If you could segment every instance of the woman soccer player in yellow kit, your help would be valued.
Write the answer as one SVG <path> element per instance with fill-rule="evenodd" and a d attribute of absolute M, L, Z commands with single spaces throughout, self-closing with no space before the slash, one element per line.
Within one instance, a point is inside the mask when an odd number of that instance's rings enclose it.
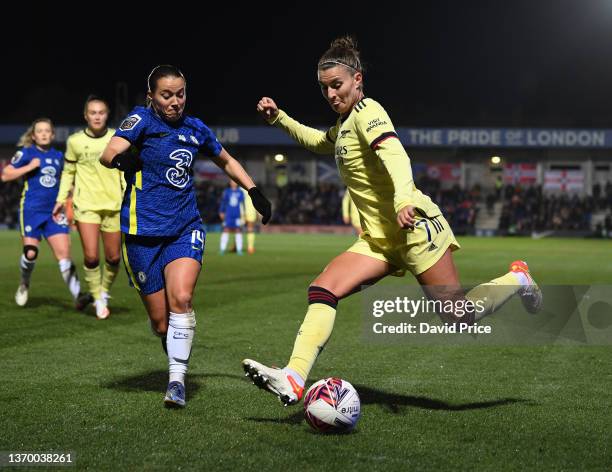
<path fill-rule="evenodd" d="M 486 299 L 484 311 L 458 316 L 450 314 L 445 321 L 471 324 L 496 310 L 515 293 L 519 293 L 527 310 L 535 313 L 540 308 L 542 296 L 523 261 L 512 262 L 509 273 L 479 286 L 464 294 L 451 253 L 460 247 L 438 206 L 416 188 L 413 181 L 409 159 L 384 108 L 375 100 L 365 97 L 362 66 L 359 53 L 351 37 L 335 39 L 319 61 L 317 71 L 322 94 L 339 117 L 335 125 L 325 132 L 302 125 L 280 110 L 271 98 L 265 97 L 258 102 L 257 110 L 268 122 L 284 130 L 297 142 L 309 150 L 323 154 L 334 154 L 340 174 L 360 214 L 363 231 L 353 246 L 332 260 L 310 285 L 308 292 L 309 307 L 296 339 L 291 357 L 284 369 L 272 368 L 250 359 L 243 360 L 243 368 L 257 386 L 274 394 L 286 405 L 295 404 L 300 400 L 307 377 L 318 355 L 331 335 L 339 300 L 359 290 L 361 286 L 373 283 L 391 274 L 396 275 L 407 270 L 413 274 L 431 299 L 447 301 Z"/>
<path fill-rule="evenodd" d="M 63 213 L 66 200 L 70 191 L 74 185 L 73 196 L 74 215 L 83 247 L 85 279 L 95 302 L 96 314 L 99 320 L 109 317 L 108 301 L 110 289 L 118 273 L 121 254 L 120 211 L 124 186 L 121 174 L 117 169 L 108 169 L 100 164 L 99 159 L 115 131 L 107 126 L 109 107 L 105 100 L 91 95 L 86 101 L 84 109 L 84 117 L 87 123 L 87 128 L 68 137 L 65 159 L 66 164 L 62 173 L 61 182 L 56 204 L 53 211 L 55 216 Z M 99 250 L 100 235 L 102 237 L 105 259 L 103 271 L 100 267 Z"/>

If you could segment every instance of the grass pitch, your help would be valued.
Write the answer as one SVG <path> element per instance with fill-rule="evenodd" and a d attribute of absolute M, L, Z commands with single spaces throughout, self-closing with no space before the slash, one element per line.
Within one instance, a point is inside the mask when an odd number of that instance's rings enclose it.
<path fill-rule="evenodd" d="M 255 256 L 218 255 L 218 235 L 208 235 L 204 267 L 194 298 L 198 324 L 187 386 L 188 406 L 180 411 L 163 409 L 162 401 L 167 379 L 167 363 L 159 342 L 149 330 L 145 311 L 122 271 L 112 291 L 111 318 L 98 322 L 92 312 L 75 313 L 55 262 L 44 244 L 33 276 L 29 304 L 21 309 L 12 301 L 18 280 L 19 238 L 16 232 L 1 232 L 0 237 L 0 355 L 2 362 L 0 451 L 73 451 L 78 469 L 105 470 L 310 470 L 330 467 L 363 470 L 515 470 L 519 469 L 566 470 L 609 470 L 612 465 L 612 414 L 612 346 L 472 347 L 426 347 L 367 344 L 361 337 L 361 307 L 359 294 L 341 302 L 332 338 L 311 374 L 311 382 L 327 376 L 341 376 L 355 385 L 362 399 L 362 417 L 354 434 L 327 437 L 311 432 L 302 419 L 302 405 L 284 409 L 274 397 L 258 390 L 243 377 L 240 361 L 245 357 L 284 366 L 306 309 L 306 286 L 332 257 L 351 245 L 352 238 L 335 236 L 259 235 Z M 464 285 L 474 284 L 499 276 L 515 258 L 527 259 L 539 284 L 609 284 L 612 279 L 612 243 L 604 241 L 460 238 L 463 249 L 455 254 Z M 73 257 L 80 267 L 82 259 L 78 237 L 73 235 Z"/>

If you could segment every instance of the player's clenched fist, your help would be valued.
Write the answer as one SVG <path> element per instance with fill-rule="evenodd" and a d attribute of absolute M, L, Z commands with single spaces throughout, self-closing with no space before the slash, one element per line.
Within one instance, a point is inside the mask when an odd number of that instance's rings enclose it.
<path fill-rule="evenodd" d="M 397 221 L 400 226 L 404 229 L 413 229 L 415 221 L 414 217 L 415 215 L 414 210 L 414 206 L 408 205 L 403 208 L 397 213 Z"/>
<path fill-rule="evenodd" d="M 267 121 L 271 121 L 275 119 L 278 114 L 279 110 L 275 102 L 271 98 L 267 97 L 263 97 L 257 104 L 257 110 L 263 118 Z"/>

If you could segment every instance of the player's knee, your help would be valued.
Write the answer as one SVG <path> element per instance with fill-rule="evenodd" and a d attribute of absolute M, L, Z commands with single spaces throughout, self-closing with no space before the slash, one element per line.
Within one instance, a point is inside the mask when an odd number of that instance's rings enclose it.
<path fill-rule="evenodd" d="M 163 321 L 159 321 L 159 322 L 151 320 L 150 321 L 150 327 L 153 334 L 158 337 L 162 337 L 166 336 L 168 327 L 167 322 Z"/>
<path fill-rule="evenodd" d="M 27 260 L 32 261 L 36 260 L 39 250 L 37 246 L 31 245 L 25 245 L 23 249 L 24 251 L 24 255 Z"/>
<path fill-rule="evenodd" d="M 38 247 L 33 245 L 25 245 L 23 249 L 24 254 L 25 258 L 29 261 L 33 261 L 37 259 L 38 253 Z"/>
<path fill-rule="evenodd" d="M 105 261 L 106 261 L 107 264 L 111 266 L 115 266 L 119 265 L 120 261 L 120 257 L 118 256 L 114 256 L 112 257 L 106 257 Z"/>
<path fill-rule="evenodd" d="M 191 291 L 187 290 L 179 290 L 174 293 L 169 295 L 171 307 L 175 311 L 179 313 L 185 313 L 191 311 L 192 307 L 192 295 Z"/>
<path fill-rule="evenodd" d="M 334 294 L 338 299 L 343 298 L 340 296 L 341 288 L 338 283 L 336 283 L 328 278 L 323 274 L 321 274 L 314 280 L 312 282 L 309 287 L 309 292 L 314 287 L 318 287 L 326 290 Z"/>
<path fill-rule="evenodd" d="M 85 256 L 84 259 L 84 266 L 89 269 L 94 269 L 98 267 L 99 265 L 99 258 L 90 256 Z"/>
<path fill-rule="evenodd" d="M 339 301 L 339 298 L 336 293 L 322 286 L 318 286 L 312 283 L 308 290 L 308 301 L 309 305 L 315 303 L 321 303 L 330 306 L 335 309 Z"/>

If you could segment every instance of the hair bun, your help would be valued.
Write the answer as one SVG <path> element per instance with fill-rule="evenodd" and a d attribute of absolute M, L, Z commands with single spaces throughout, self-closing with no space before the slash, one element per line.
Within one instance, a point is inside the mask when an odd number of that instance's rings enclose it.
<path fill-rule="evenodd" d="M 348 35 L 346 36 L 340 37 L 333 40 L 330 45 L 330 49 L 349 49 L 353 51 L 358 54 L 357 47 L 357 42 L 352 36 Z"/>
<path fill-rule="evenodd" d="M 353 70 L 353 72 L 358 72 L 363 73 L 363 67 L 360 58 L 360 54 L 357 48 L 357 41 L 351 35 L 347 35 L 334 39 L 331 43 L 329 48 L 321 57 L 318 63 L 318 68 L 325 70 L 326 69 L 332 67 L 336 64 L 342 64 Z"/>

